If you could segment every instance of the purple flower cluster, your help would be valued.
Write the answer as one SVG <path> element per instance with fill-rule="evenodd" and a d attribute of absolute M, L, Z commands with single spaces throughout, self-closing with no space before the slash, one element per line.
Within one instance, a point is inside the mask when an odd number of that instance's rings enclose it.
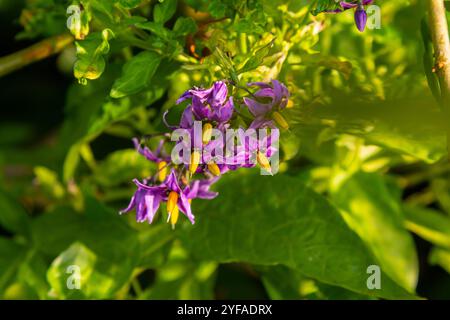
<path fill-rule="evenodd" d="M 328 11 L 328 13 L 339 13 L 349 9 L 355 9 L 354 17 L 356 26 L 360 32 L 363 32 L 366 26 L 367 20 L 367 14 L 364 7 L 371 4 L 375 1 L 371 0 L 359 0 L 357 1 L 349 1 L 351 2 L 341 1 L 339 4 L 341 8 L 335 9 L 337 10 Z"/>
<path fill-rule="evenodd" d="M 157 170 L 153 176 L 140 182 L 137 178 L 133 180 L 137 188 L 127 208 L 123 209 L 120 214 L 135 210 L 137 221 L 152 223 L 161 204 L 165 203 L 168 215 L 167 220 L 174 227 L 178 220 L 180 210 L 193 225 L 195 218 L 191 209 L 191 200 L 196 199 L 214 199 L 218 194 L 209 190 L 212 184 L 216 182 L 222 174 L 230 170 L 253 167 L 257 164 L 266 171 L 271 172 L 270 158 L 278 151 L 276 147 L 279 137 L 278 127 L 288 129 L 289 125 L 281 113 L 287 107 L 289 100 L 289 91 L 281 82 L 274 80 L 269 83 L 256 82 L 247 84 L 251 87 L 259 87 L 254 94 L 247 90 L 247 96 L 237 99 L 230 94 L 226 81 L 217 81 L 208 89 L 194 87 L 187 91 L 177 100 L 177 104 L 188 101 L 178 125 L 169 125 L 166 119 L 168 110 L 163 117 L 164 122 L 171 132 L 162 139 L 154 152 L 141 144 L 137 138 L 133 139 L 136 150 L 147 159 L 156 164 Z M 226 131 L 232 127 L 233 121 L 240 116 L 235 107 L 235 99 L 242 107 L 247 108 L 252 118 L 244 129 L 241 124 L 237 130 L 239 140 L 245 142 L 232 147 L 231 152 L 216 152 L 226 149 L 228 138 Z M 168 137 L 172 137 L 177 130 L 183 130 L 189 134 L 189 140 L 175 139 L 173 149 L 178 148 L 189 151 L 188 162 L 179 164 L 174 161 L 173 157 L 165 152 Z M 269 134 L 260 138 L 247 135 L 245 129 L 265 129 L 271 130 Z M 200 124 L 201 135 L 199 139 L 195 133 L 196 124 Z M 219 138 L 212 139 L 214 130 L 220 133 Z"/>

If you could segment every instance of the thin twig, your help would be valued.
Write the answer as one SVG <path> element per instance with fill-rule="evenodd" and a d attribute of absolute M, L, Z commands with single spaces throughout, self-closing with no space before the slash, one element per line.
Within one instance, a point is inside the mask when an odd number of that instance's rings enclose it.
<path fill-rule="evenodd" d="M 44 59 L 58 53 L 74 41 L 73 35 L 68 34 L 64 34 L 56 36 L 41 41 L 27 48 L 6 56 L 0 58 L 0 77 L 8 74 L 30 64 Z"/>

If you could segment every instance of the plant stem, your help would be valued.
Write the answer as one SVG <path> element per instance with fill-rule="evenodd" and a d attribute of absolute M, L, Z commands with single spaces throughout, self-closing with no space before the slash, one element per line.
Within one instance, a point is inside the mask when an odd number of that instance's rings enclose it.
<path fill-rule="evenodd" d="M 71 34 L 63 34 L 61 35 L 55 36 L 41 41 L 27 48 L 0 58 L 0 77 L 4 76 L 23 67 L 40 60 L 44 59 L 61 51 L 75 40 Z"/>
<path fill-rule="evenodd" d="M 448 27 L 446 17 L 446 11 L 443 0 L 428 0 L 429 8 L 430 29 L 435 53 L 435 65 L 440 84 L 443 102 L 448 108 L 450 101 L 450 43 Z"/>
<path fill-rule="evenodd" d="M 450 45 L 449 34 L 446 16 L 446 10 L 444 4 L 444 0 L 428 0 L 428 9 L 430 30 L 434 49 L 435 65 L 435 70 L 439 80 L 441 96 L 442 109 L 446 120 L 445 120 L 447 132 L 447 148 L 450 152 L 450 72 Z"/>

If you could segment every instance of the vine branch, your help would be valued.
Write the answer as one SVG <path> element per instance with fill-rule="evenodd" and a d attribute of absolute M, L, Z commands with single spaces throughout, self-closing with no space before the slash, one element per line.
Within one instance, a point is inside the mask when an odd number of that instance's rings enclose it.
<path fill-rule="evenodd" d="M 0 58 L 0 77 L 4 76 L 10 73 L 35 62 L 42 60 L 57 53 L 58 53 L 74 41 L 73 35 L 68 34 L 62 34 L 41 41 L 29 47 L 6 56 Z"/>

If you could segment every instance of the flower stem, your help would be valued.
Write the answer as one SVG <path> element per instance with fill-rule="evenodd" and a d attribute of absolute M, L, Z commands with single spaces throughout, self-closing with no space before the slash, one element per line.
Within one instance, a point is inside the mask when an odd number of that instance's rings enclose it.
<path fill-rule="evenodd" d="M 71 34 L 63 34 L 61 35 L 55 36 L 41 41 L 27 48 L 3 57 L 0 57 L 0 77 L 4 76 L 30 64 L 44 59 L 61 51 L 75 40 Z"/>

